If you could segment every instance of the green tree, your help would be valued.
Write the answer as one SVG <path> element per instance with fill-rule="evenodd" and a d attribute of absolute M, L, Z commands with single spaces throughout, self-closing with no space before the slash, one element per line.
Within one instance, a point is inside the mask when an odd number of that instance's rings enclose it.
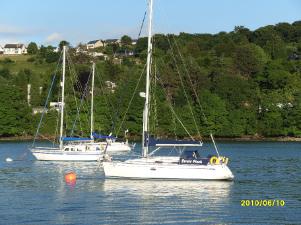
<path fill-rule="evenodd" d="M 234 63 L 237 70 L 239 71 L 241 75 L 248 77 L 253 75 L 262 70 L 265 64 L 268 60 L 268 58 L 263 49 L 258 46 L 255 44 L 246 44 L 248 45 L 238 46 L 236 49 L 234 56 Z"/>
<path fill-rule="evenodd" d="M 124 35 L 123 37 L 122 35 L 121 41 L 121 45 L 126 46 L 128 46 L 132 44 L 132 40 L 131 37 L 130 37 L 126 35 Z"/>
<path fill-rule="evenodd" d="M 65 46 L 69 47 L 70 45 L 71 44 L 67 41 L 65 40 L 61 40 L 63 41 L 60 41 L 59 46 L 60 51 L 62 51 L 63 47 L 64 46 Z"/>
<path fill-rule="evenodd" d="M 49 63 L 57 62 L 59 58 L 59 53 L 51 51 L 48 51 L 45 56 L 45 60 L 48 64 Z"/>
<path fill-rule="evenodd" d="M 144 60 L 146 59 L 147 49 L 147 37 L 142 37 L 144 38 L 139 38 L 135 46 L 135 52 L 139 57 L 140 59 Z"/>
<path fill-rule="evenodd" d="M 30 131 L 25 128 L 28 128 L 28 124 L 31 124 L 28 118 L 29 112 L 29 108 L 27 107 L 25 99 L 20 90 L 20 89 L 13 85 L 0 83 L 0 87 L 1 91 L 0 94 L 0 116 L 1 114 L 0 123 L 0 136 L 4 137 L 11 136 L 24 135 Z"/>
<path fill-rule="evenodd" d="M 206 90 L 201 93 L 200 98 L 200 103 L 201 101 L 203 111 L 198 107 L 197 110 L 199 111 L 198 115 L 200 116 L 201 129 L 201 133 L 204 135 L 208 135 L 211 133 L 218 136 L 226 136 L 224 129 L 230 126 L 228 119 L 228 115 L 229 113 L 226 108 L 226 104 L 225 101 L 215 94 L 211 93 L 207 90 Z M 206 115 L 206 120 L 203 116 L 203 112 Z"/>
<path fill-rule="evenodd" d="M 283 57 L 284 53 L 284 44 L 282 39 L 278 32 L 276 31 L 274 26 L 266 26 L 256 30 L 254 33 L 254 39 L 255 43 L 262 47 L 271 58 L 274 59 L 278 58 Z"/>
<path fill-rule="evenodd" d="M 30 42 L 27 48 L 27 50 L 28 54 L 32 55 L 37 54 L 38 50 L 38 47 L 36 43 L 34 42 Z"/>

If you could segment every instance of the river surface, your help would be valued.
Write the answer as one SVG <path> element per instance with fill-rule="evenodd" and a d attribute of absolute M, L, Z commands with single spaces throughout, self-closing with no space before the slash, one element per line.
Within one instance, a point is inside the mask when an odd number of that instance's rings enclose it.
<path fill-rule="evenodd" d="M 193 181 L 145 181 L 105 179 L 102 167 L 98 162 L 50 162 L 36 161 L 26 148 L 31 144 L 24 142 L 0 142 L 0 224 L 31 224 L 129 224 L 301 224 L 301 144 L 285 142 L 224 142 L 218 144 L 221 154 L 230 158 L 229 166 L 235 175 L 235 180 L 231 182 Z M 242 200 L 281 200 L 285 201 L 285 206 L 241 206 Z M 75 186 L 71 186 L 65 183 L 64 174 L 70 171 L 76 171 L 78 179 Z M 114 155 L 114 158 L 130 158 L 129 154 Z M 205 152 L 213 149 L 211 144 L 205 143 Z M 138 144 L 132 154 L 139 154 L 140 148 Z M 6 162 L 7 156 L 15 160 L 11 162 Z"/>

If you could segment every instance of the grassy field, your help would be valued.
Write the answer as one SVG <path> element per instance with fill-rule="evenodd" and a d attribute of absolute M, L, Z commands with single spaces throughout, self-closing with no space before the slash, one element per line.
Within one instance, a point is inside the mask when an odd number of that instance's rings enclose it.
<path fill-rule="evenodd" d="M 27 69 L 28 69 L 35 73 L 39 74 L 43 74 L 48 71 L 49 71 L 54 68 L 53 64 L 43 63 L 42 64 L 34 62 L 29 62 L 28 59 L 29 59 L 33 56 L 29 55 L 0 55 L 0 69 L 7 68 L 9 69 L 12 74 L 17 74 L 20 70 Z M 9 59 L 13 62 L 5 63 L 5 62 L 6 59 Z"/>
<path fill-rule="evenodd" d="M 5 55 L 1 54 L 0 56 L 0 60 L 4 60 L 2 59 L 8 58 L 16 62 L 28 61 L 26 60 L 32 56 L 28 55 Z"/>

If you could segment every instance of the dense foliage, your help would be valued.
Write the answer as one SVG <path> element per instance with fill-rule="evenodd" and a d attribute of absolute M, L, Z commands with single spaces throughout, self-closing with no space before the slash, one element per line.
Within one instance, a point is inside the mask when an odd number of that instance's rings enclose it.
<path fill-rule="evenodd" d="M 234 32 L 213 34 L 189 34 L 169 35 L 155 34 L 154 39 L 154 51 L 152 84 L 151 131 L 160 136 L 170 136 L 187 137 L 185 130 L 177 121 L 181 120 L 191 135 L 197 136 L 199 131 L 204 137 L 211 133 L 221 137 L 262 136 L 266 137 L 285 136 L 301 136 L 301 20 L 293 23 L 280 23 L 274 26 L 266 26 L 253 31 L 241 26 L 235 27 Z M 95 96 L 95 129 L 103 133 L 112 133 L 121 136 L 127 128 L 132 136 L 138 136 L 141 132 L 143 100 L 139 95 L 145 88 L 145 76 L 139 79 L 145 65 L 147 49 L 147 38 L 141 38 L 132 46 L 130 37 L 124 36 L 120 45 L 112 44 L 100 50 L 109 55 L 108 61 L 100 57 L 97 61 L 97 72 Z M 37 53 L 33 43 L 31 57 L 18 72 L 10 72 L 18 62 L 2 58 L 0 62 L 0 79 L 1 83 L 0 102 L 0 136 L 8 136 L 33 134 L 40 115 L 32 116 L 30 108 L 43 105 L 52 77 L 60 53 L 55 53 L 51 46 L 47 47 L 42 46 Z M 78 75 L 73 77 L 69 70 L 67 77 L 69 77 L 67 91 L 70 95 L 66 102 L 68 113 L 66 121 L 67 132 L 74 132 L 79 135 L 89 135 L 89 119 L 90 95 L 84 92 L 84 86 L 90 83 L 90 56 L 69 51 Z M 46 135 L 54 135 L 57 112 L 47 112 L 46 122 L 41 131 Z M 26 92 L 28 83 L 32 84 L 32 95 L 31 106 L 26 105 Z M 59 76 L 50 101 L 56 101 L 59 94 Z M 80 111 L 85 115 L 79 115 L 79 122 L 73 126 L 81 99 L 85 102 Z M 135 56 L 122 55 L 116 60 L 115 54 L 134 49 Z M 116 82 L 116 88 L 112 88 L 105 81 Z M 43 73 L 39 69 L 41 65 L 46 69 Z M 132 96 L 136 88 L 136 93 Z"/>

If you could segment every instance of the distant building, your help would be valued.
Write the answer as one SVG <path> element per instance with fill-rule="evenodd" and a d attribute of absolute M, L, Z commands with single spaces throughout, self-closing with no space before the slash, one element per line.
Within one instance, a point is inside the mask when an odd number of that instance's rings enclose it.
<path fill-rule="evenodd" d="M 50 102 L 50 110 L 53 110 L 60 111 L 62 103 L 60 102 Z"/>
<path fill-rule="evenodd" d="M 118 65 L 120 65 L 122 62 L 123 61 L 122 58 L 115 57 L 112 59 L 112 63 Z"/>
<path fill-rule="evenodd" d="M 276 106 L 281 109 L 286 107 L 291 108 L 293 107 L 293 104 L 289 102 L 287 103 L 276 103 Z"/>
<path fill-rule="evenodd" d="M 53 47 L 53 52 L 58 53 L 60 49 L 58 48 L 60 47 L 55 47 L 54 49 Z"/>
<path fill-rule="evenodd" d="M 115 83 L 111 81 L 105 81 L 105 84 L 109 90 L 113 93 L 115 92 L 115 88 L 117 87 L 116 83 Z"/>
<path fill-rule="evenodd" d="M 106 39 L 105 41 L 105 45 L 110 44 L 118 44 L 119 45 L 120 44 L 120 40 L 118 39 Z"/>
<path fill-rule="evenodd" d="M 75 50 L 76 54 L 88 54 L 88 52 L 86 48 L 86 45 L 85 48 L 81 47 L 76 47 L 76 49 Z"/>
<path fill-rule="evenodd" d="M 133 39 L 131 44 L 134 45 L 136 45 L 138 40 L 139 39 Z"/>
<path fill-rule="evenodd" d="M 12 55 L 18 54 L 18 55 L 22 54 L 26 54 L 27 53 L 27 49 L 24 44 L 7 44 L 4 46 L 4 50 L 3 54 Z"/>
<path fill-rule="evenodd" d="M 107 60 L 108 59 L 108 55 L 105 54 L 101 52 L 90 52 L 87 54 L 93 57 L 103 57 L 104 60 Z"/>
<path fill-rule="evenodd" d="M 115 53 L 114 56 L 117 57 L 125 57 L 134 56 L 135 54 L 135 52 L 131 50 L 126 50 L 124 51 Z"/>
<path fill-rule="evenodd" d="M 88 50 L 89 49 L 92 49 L 100 47 L 104 47 L 105 45 L 105 44 L 103 40 L 96 40 L 88 42 L 86 46 Z"/>
<path fill-rule="evenodd" d="M 40 114 L 44 112 L 44 109 L 46 114 L 48 111 L 48 110 L 43 107 L 34 107 L 36 108 L 32 108 L 32 113 L 33 115 L 38 114 Z"/>
<path fill-rule="evenodd" d="M 115 44 L 119 45 L 120 44 L 120 40 L 118 39 L 110 39 L 102 40 L 98 39 L 100 40 L 89 41 L 86 46 L 87 50 L 92 49 L 100 47 L 104 47 L 109 44 Z"/>
<path fill-rule="evenodd" d="M 4 50 L 4 49 L 0 44 L 0 54 L 3 54 Z"/>
<path fill-rule="evenodd" d="M 288 56 L 288 60 L 300 60 L 301 58 L 301 56 L 296 52 L 293 53 Z"/>

